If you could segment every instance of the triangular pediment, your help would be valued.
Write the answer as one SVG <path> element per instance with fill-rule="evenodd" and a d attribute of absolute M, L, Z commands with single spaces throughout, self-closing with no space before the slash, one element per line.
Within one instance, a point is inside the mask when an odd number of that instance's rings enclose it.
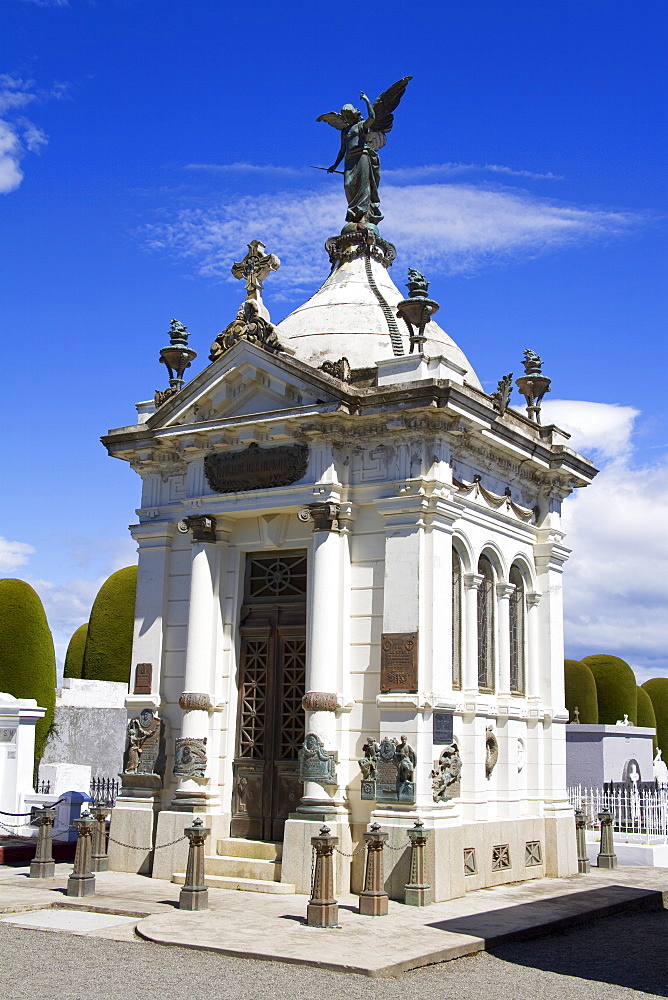
<path fill-rule="evenodd" d="M 163 403 L 149 419 L 149 426 L 153 429 L 186 426 L 219 420 L 225 420 L 290 410 L 300 407 L 337 402 L 340 397 L 336 390 L 336 382 L 287 354 L 272 354 L 247 342 L 240 342 L 213 363 L 176 394 Z"/>

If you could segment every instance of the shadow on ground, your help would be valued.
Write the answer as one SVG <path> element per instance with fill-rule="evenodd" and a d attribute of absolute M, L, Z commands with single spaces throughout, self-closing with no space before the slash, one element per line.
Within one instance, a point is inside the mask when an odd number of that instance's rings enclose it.
<path fill-rule="evenodd" d="M 491 953 L 497 958 L 508 963 L 580 979 L 621 986 L 661 997 L 668 997 L 668 910 L 651 912 L 620 914 L 529 941 L 517 941 L 495 947 Z"/>

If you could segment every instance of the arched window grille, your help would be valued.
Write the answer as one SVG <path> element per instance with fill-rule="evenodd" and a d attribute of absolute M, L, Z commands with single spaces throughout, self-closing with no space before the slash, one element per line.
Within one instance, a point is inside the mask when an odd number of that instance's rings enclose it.
<path fill-rule="evenodd" d="M 478 572 L 483 578 L 479 586 L 477 606 L 478 616 L 478 684 L 480 689 L 487 690 L 493 690 L 494 684 L 494 663 L 495 653 L 494 632 L 495 628 L 494 599 L 494 573 L 490 560 L 484 554 L 478 561 Z"/>
<path fill-rule="evenodd" d="M 525 684 L 525 634 L 526 630 L 525 613 L 525 586 L 523 576 L 516 565 L 511 568 L 509 580 L 516 587 L 510 598 L 509 616 L 510 628 L 510 687 L 512 693 L 523 693 Z"/>
<path fill-rule="evenodd" d="M 453 546 L 452 557 L 452 682 L 453 688 L 461 688 L 462 678 L 462 562 L 456 550 Z"/>

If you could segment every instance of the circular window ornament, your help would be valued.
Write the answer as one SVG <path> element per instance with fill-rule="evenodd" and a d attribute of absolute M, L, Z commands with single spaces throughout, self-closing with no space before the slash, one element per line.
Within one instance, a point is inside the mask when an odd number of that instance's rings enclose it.
<path fill-rule="evenodd" d="M 266 586 L 276 594 L 283 592 L 289 586 L 291 578 L 291 569 L 284 561 L 277 559 L 267 567 L 265 576 L 266 580 Z"/>

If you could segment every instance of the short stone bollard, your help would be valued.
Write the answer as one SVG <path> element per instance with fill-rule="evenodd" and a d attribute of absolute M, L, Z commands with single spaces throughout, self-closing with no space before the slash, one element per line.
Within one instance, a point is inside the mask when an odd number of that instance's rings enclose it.
<path fill-rule="evenodd" d="M 333 851 L 338 843 L 338 837 L 330 835 L 330 828 L 325 825 L 321 828 L 319 836 L 311 838 L 312 847 L 315 851 L 315 866 L 311 897 L 307 906 L 307 925 L 311 926 L 327 928 L 338 926 L 338 902 L 334 897 Z"/>
<path fill-rule="evenodd" d="M 38 828 L 38 835 L 35 855 L 30 865 L 29 878 L 49 878 L 55 876 L 55 863 L 52 853 L 52 841 L 53 827 L 56 817 L 56 810 L 48 807 L 43 807 L 37 811 L 34 821 Z"/>
<path fill-rule="evenodd" d="M 580 809 L 575 809 L 576 838 L 578 859 L 578 873 L 590 873 L 590 863 L 587 856 L 586 839 L 586 817 L 584 812 Z"/>
<path fill-rule="evenodd" d="M 197 816 L 192 825 L 184 829 L 184 835 L 189 839 L 189 845 L 185 881 L 179 897 L 179 908 L 192 911 L 208 909 L 208 890 L 205 883 L 204 858 L 205 839 L 210 835 L 210 828 L 204 827 L 201 818 Z"/>
<path fill-rule="evenodd" d="M 374 823 L 369 831 L 364 833 L 367 851 L 364 888 L 359 894 L 359 914 L 372 916 L 387 915 L 388 911 L 388 895 L 384 888 L 384 875 L 383 852 L 389 834 L 382 832 L 379 823 Z"/>
<path fill-rule="evenodd" d="M 597 866 L 602 868 L 611 869 L 616 869 L 618 865 L 617 857 L 614 851 L 613 832 L 613 818 L 608 808 L 597 814 L 600 823 L 601 839 L 600 850 L 597 859 Z"/>
<path fill-rule="evenodd" d="M 87 812 L 83 812 L 79 819 L 74 819 L 73 824 L 77 831 L 77 839 L 73 871 L 69 878 L 66 893 L 69 896 L 83 897 L 95 894 L 95 877 L 91 869 L 92 853 L 92 835 L 97 821 Z"/>
<path fill-rule="evenodd" d="M 425 848 L 430 832 L 424 828 L 423 822 L 418 819 L 415 823 L 413 828 L 406 831 L 411 842 L 411 855 L 410 882 L 405 885 L 404 902 L 409 905 L 418 906 L 426 906 L 431 904 L 431 887 L 426 880 Z"/>
<path fill-rule="evenodd" d="M 92 837 L 92 849 L 91 866 L 93 872 L 104 872 L 108 871 L 109 862 L 107 850 L 107 839 L 106 822 L 109 811 L 109 807 L 101 806 L 96 806 L 90 809 L 92 815 L 96 822 Z"/>

